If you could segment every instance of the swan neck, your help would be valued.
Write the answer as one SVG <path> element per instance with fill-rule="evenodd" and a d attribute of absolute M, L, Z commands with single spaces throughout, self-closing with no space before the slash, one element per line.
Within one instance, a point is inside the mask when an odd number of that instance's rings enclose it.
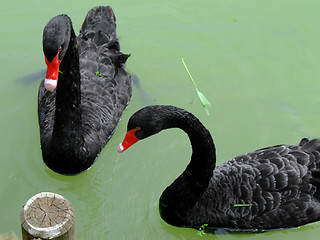
<path fill-rule="evenodd" d="M 71 28 L 70 40 L 68 48 L 64 57 L 61 62 L 57 88 L 56 89 L 56 103 L 55 122 L 54 131 L 63 131 L 65 130 L 72 129 L 75 131 L 72 131 L 74 135 L 81 133 L 82 122 L 81 113 L 81 89 L 80 80 L 79 61 L 79 57 L 77 45 L 77 40 L 73 29 Z M 61 134 L 56 134 L 59 136 L 65 136 L 67 135 Z M 71 136 L 67 136 L 68 139 Z"/>
<path fill-rule="evenodd" d="M 172 128 L 174 127 L 182 129 L 188 136 L 191 144 L 192 150 L 192 154 L 190 162 L 187 167 L 186 170 L 194 176 L 201 178 L 206 178 L 204 184 L 209 181 L 212 175 L 212 172 L 215 167 L 216 159 L 215 150 L 215 146 L 212 138 L 210 133 L 200 121 L 192 114 L 187 112 L 183 112 L 182 114 L 176 113 L 179 115 L 168 121 L 169 125 L 164 128 Z M 208 174 L 204 174 L 205 171 Z"/>
<path fill-rule="evenodd" d="M 184 171 L 163 193 L 160 199 L 159 205 L 160 213 L 163 219 L 170 224 L 180 226 L 187 222 L 188 212 L 193 208 L 208 186 L 214 170 L 216 161 L 215 148 L 212 138 L 209 132 L 195 116 L 188 112 L 176 113 L 178 116 L 173 117 L 173 119 L 169 120 L 166 128 L 177 127 L 188 133 L 192 148 L 192 153 L 191 160 Z"/>

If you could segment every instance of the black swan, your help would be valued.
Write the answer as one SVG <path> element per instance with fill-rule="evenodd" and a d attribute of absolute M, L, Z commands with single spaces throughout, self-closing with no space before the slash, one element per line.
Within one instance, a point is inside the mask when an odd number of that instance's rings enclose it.
<path fill-rule="evenodd" d="M 98 6 L 89 11 L 81 28 L 79 36 L 75 35 L 70 18 L 64 14 L 53 17 L 45 27 L 43 33 L 43 49 L 47 66 L 46 78 L 41 82 L 38 95 L 38 112 L 43 160 L 49 168 L 58 173 L 67 175 L 79 173 L 89 168 L 93 163 L 101 150 L 113 133 L 119 121 L 123 111 L 129 102 L 132 90 L 131 76 L 125 70 L 125 63 L 129 55 L 122 54 L 116 34 L 116 18 L 111 7 Z"/>
<path fill-rule="evenodd" d="M 208 228 L 216 229 L 221 228 L 239 230 L 271 230 L 294 227 L 320 220 L 320 139 L 309 140 L 304 137 L 298 146 L 279 145 L 261 149 L 235 158 L 216 167 L 215 145 L 209 132 L 194 115 L 182 109 L 171 106 L 148 106 L 135 113 L 128 122 L 128 131 L 123 141 L 118 147 L 118 152 L 123 152 L 134 143 L 157 133 L 164 129 L 173 128 L 180 128 L 188 134 L 192 147 L 192 155 L 191 160 L 185 170 L 161 195 L 159 203 L 160 215 L 168 223 L 175 226 L 198 228 L 204 225 Z"/>

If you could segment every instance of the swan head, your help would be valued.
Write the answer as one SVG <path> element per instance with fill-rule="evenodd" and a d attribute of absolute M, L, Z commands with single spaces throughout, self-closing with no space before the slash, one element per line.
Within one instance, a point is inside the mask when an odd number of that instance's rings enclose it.
<path fill-rule="evenodd" d="M 138 126 L 137 128 L 129 130 L 126 134 L 125 138 L 124 138 L 123 142 L 118 145 L 118 151 L 119 153 L 123 152 L 135 143 L 139 141 L 141 139 L 138 139 L 135 135 L 137 130 L 138 132 L 139 128 Z"/>
<path fill-rule="evenodd" d="M 163 129 L 167 128 L 166 123 L 163 118 L 168 115 L 167 108 L 160 106 L 154 105 L 156 106 L 149 106 L 141 109 L 132 115 L 128 122 L 127 131 L 126 135 L 122 143 L 118 144 L 118 152 L 123 152 L 138 141 L 158 133 Z"/>
<path fill-rule="evenodd" d="M 53 91 L 57 87 L 60 64 L 67 50 L 70 41 L 71 31 L 71 22 L 70 18 L 66 15 L 62 14 L 55 17 L 51 19 L 45 27 L 43 33 L 43 50 L 45 57 L 45 62 L 47 66 L 47 70 L 45 79 L 44 84 L 45 88 L 49 91 Z"/>

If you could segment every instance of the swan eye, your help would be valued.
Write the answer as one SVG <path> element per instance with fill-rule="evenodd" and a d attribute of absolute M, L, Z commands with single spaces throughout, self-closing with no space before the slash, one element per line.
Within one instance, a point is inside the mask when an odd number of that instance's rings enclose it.
<path fill-rule="evenodd" d="M 141 127 L 137 127 L 134 129 L 139 130 L 141 129 Z"/>

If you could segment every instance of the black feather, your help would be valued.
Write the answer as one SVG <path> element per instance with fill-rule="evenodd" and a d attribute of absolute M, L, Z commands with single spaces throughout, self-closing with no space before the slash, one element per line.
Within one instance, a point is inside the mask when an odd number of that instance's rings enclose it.
<path fill-rule="evenodd" d="M 121 53 L 116 33 L 116 20 L 113 10 L 109 7 L 100 6 L 90 10 L 85 19 L 78 37 L 75 36 L 70 18 L 65 15 L 58 15 L 49 22 L 45 28 L 43 40 L 44 44 L 44 51 L 56 56 L 58 47 L 62 46 L 60 71 L 57 89 L 51 93 L 45 90 L 42 82 L 39 89 L 38 102 L 38 108 L 42 153 L 44 161 L 52 170 L 62 174 L 76 174 L 87 169 L 92 165 L 102 148 L 113 134 L 122 114 L 130 99 L 132 90 L 131 76 L 125 70 L 125 63 L 129 55 Z"/>
<path fill-rule="evenodd" d="M 139 139 L 143 139 L 157 133 L 163 129 L 177 127 L 188 133 L 192 148 L 192 155 L 191 160 L 183 173 L 169 186 L 165 190 L 160 198 L 159 207 L 161 217 L 168 223 L 176 226 L 198 228 L 205 224 L 211 229 L 222 228 L 245 231 L 257 229 L 261 231 L 295 227 L 320 220 L 320 139 L 302 139 L 299 144 L 294 146 L 280 145 L 265 148 L 236 157 L 216 167 L 215 147 L 209 132 L 195 116 L 185 110 L 171 106 L 148 106 L 135 113 L 130 119 L 128 125 L 128 130 L 137 129 L 135 135 Z M 237 207 L 237 204 L 245 205 Z"/>

